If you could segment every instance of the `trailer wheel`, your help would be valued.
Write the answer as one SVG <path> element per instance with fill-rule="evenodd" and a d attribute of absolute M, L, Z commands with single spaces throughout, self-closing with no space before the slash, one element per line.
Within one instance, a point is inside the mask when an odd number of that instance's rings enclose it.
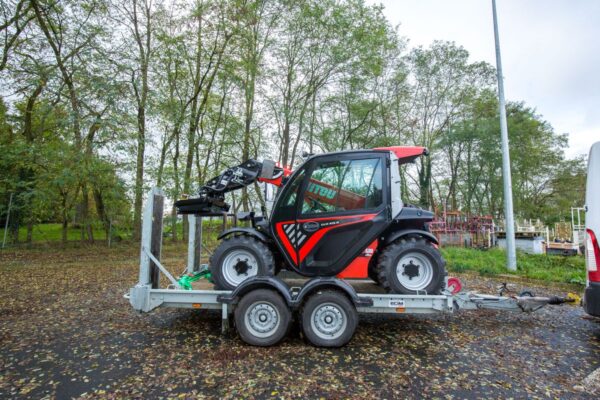
<path fill-rule="evenodd" d="M 225 238 L 215 250 L 209 261 L 209 266 L 216 289 L 227 290 L 233 290 L 248 278 L 255 276 L 273 276 L 275 271 L 275 264 L 272 252 L 265 244 L 252 237 L 244 235 Z"/>
<path fill-rule="evenodd" d="M 411 238 L 407 240 L 403 239 L 396 241 L 384 248 L 379 258 L 377 267 L 380 285 L 390 292 L 402 294 L 415 294 L 419 292 L 426 292 L 430 294 L 440 294 L 444 286 L 444 279 L 447 274 L 444 261 L 438 249 L 433 246 L 430 242 L 422 238 Z"/>
<path fill-rule="evenodd" d="M 291 312 L 286 303 L 279 294 L 272 290 L 266 289 L 259 289 L 251 291 L 244 296 L 236 307 L 234 314 L 235 322 L 237 330 L 242 340 L 248 344 L 256 346 L 271 346 L 276 344 L 282 340 L 286 335 L 291 325 L 292 316 Z"/>
<path fill-rule="evenodd" d="M 358 315 L 356 309 L 350 300 L 343 294 L 337 291 L 329 290 L 316 293 L 310 296 L 303 306 L 301 319 L 303 331 L 306 338 L 311 344 L 321 347 L 340 347 L 348 343 L 351 339 L 355 331 L 358 320 Z"/>

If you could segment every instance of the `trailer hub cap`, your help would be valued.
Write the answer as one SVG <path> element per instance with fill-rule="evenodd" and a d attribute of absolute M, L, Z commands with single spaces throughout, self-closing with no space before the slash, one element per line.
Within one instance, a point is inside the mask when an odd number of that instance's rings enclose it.
<path fill-rule="evenodd" d="M 424 290 L 431 282 L 433 278 L 433 267 L 430 260 L 424 254 L 413 252 L 406 254 L 400 258 L 396 267 L 396 275 L 401 285 L 410 290 Z"/>
<path fill-rule="evenodd" d="M 222 269 L 223 273 L 223 276 L 227 282 L 233 286 L 237 286 L 250 277 L 257 275 L 258 271 L 258 264 L 254 255 L 248 251 L 243 249 L 235 249 L 226 255 L 223 261 Z"/>
<path fill-rule="evenodd" d="M 335 339 L 341 336 L 345 331 L 347 324 L 347 316 L 343 309 L 336 304 L 332 303 L 325 303 L 314 309 L 311 315 L 311 328 L 316 335 L 323 339 Z"/>
<path fill-rule="evenodd" d="M 269 302 L 261 301 L 252 304 L 247 310 L 245 316 L 245 320 L 246 326 L 250 333 L 256 337 L 265 338 L 270 336 L 278 329 L 280 322 L 280 316 L 275 306 Z"/>

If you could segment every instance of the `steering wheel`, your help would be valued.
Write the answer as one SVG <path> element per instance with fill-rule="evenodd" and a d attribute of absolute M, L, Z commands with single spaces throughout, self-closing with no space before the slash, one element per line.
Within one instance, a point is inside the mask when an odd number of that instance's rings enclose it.
<path fill-rule="evenodd" d="M 316 211 L 327 212 L 328 210 L 316 199 L 307 197 L 307 198 L 310 202 L 310 211 Z"/>

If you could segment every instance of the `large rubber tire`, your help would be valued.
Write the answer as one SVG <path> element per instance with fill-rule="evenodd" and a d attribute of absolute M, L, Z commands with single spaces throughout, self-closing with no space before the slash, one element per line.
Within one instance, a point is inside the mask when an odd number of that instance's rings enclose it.
<path fill-rule="evenodd" d="M 257 289 L 251 291 L 242 297 L 235 309 L 234 315 L 236 328 L 240 337 L 245 343 L 256 346 L 271 346 L 276 344 L 282 340 L 287 334 L 291 325 L 292 317 L 291 311 L 281 296 L 273 290 L 267 289 Z"/>
<path fill-rule="evenodd" d="M 379 254 L 375 253 L 369 263 L 368 268 L 368 277 L 372 280 L 378 285 L 380 284 L 379 279 L 378 269 L 377 269 Z"/>
<path fill-rule="evenodd" d="M 301 317 L 302 328 L 306 339 L 315 346 L 322 347 L 339 347 L 343 346 L 349 342 L 354 334 L 358 321 L 358 316 L 356 308 L 346 295 L 334 290 L 325 290 L 313 294 L 307 299 L 302 308 Z"/>
<path fill-rule="evenodd" d="M 246 279 L 255 276 L 273 276 L 275 272 L 275 264 L 273 255 L 269 248 L 262 242 L 250 236 L 244 235 L 227 237 L 221 242 L 212 255 L 209 260 L 209 266 L 213 281 L 217 290 L 233 290 Z"/>
<path fill-rule="evenodd" d="M 396 240 L 384 248 L 379 257 L 377 267 L 379 282 L 381 286 L 389 292 L 401 294 L 415 294 L 419 293 L 440 294 L 444 288 L 446 273 L 445 262 L 437 248 L 429 241 L 423 238 L 412 238 Z"/>

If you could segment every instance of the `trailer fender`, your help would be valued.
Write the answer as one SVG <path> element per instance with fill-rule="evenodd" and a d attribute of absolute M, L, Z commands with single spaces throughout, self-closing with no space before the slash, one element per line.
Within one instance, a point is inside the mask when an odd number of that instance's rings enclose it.
<path fill-rule="evenodd" d="M 356 307 L 371 307 L 374 301 L 370 298 L 359 297 L 353 287 L 345 281 L 332 277 L 317 277 L 308 281 L 301 289 L 299 293 L 295 297 L 291 306 L 294 309 L 298 309 L 302 304 L 305 298 L 314 292 L 327 289 L 339 290 L 346 294 Z"/>
<path fill-rule="evenodd" d="M 268 237 L 263 233 L 253 228 L 238 227 L 236 228 L 232 228 L 224 231 L 219 235 L 217 239 L 220 240 L 228 236 L 233 235 L 246 235 L 251 236 L 265 243 L 269 241 Z"/>
<path fill-rule="evenodd" d="M 437 245 L 439 245 L 438 239 L 431 233 L 427 231 L 418 229 L 406 229 L 404 230 L 400 230 L 389 233 L 391 234 L 386 235 L 383 244 L 386 245 L 400 238 L 404 237 L 413 236 L 417 236 L 422 237 L 428 240 Z"/>
<path fill-rule="evenodd" d="M 216 298 L 219 302 L 227 304 L 237 304 L 242 297 L 249 292 L 256 289 L 272 289 L 279 293 L 287 304 L 291 306 L 293 302 L 289 286 L 279 278 L 272 276 L 256 276 L 242 282 L 236 289 L 229 293 L 220 295 Z"/>

